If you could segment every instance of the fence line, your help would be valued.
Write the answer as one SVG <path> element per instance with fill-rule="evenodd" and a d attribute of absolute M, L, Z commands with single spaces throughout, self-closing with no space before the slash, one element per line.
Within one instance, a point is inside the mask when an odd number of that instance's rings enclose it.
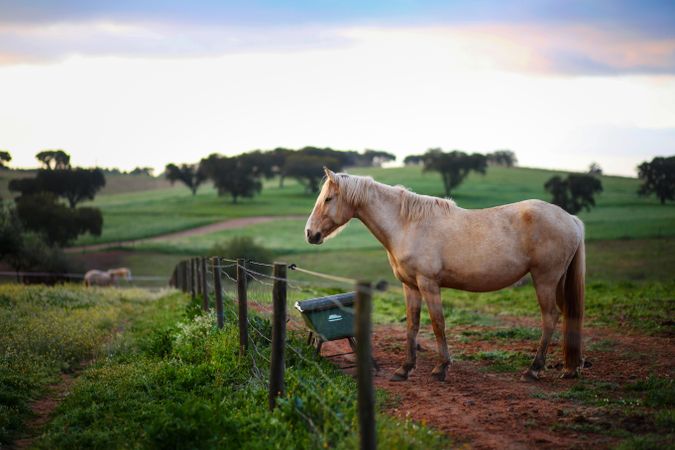
<path fill-rule="evenodd" d="M 350 425 L 327 404 L 318 385 L 338 387 L 333 379 L 326 373 L 316 359 L 312 360 L 306 356 L 307 348 L 298 348 L 287 337 L 288 309 L 286 303 L 290 289 L 293 297 L 326 296 L 317 290 L 317 285 L 334 290 L 337 282 L 343 290 L 356 290 L 356 308 L 343 305 L 337 301 L 333 302 L 336 309 L 356 316 L 356 341 L 358 398 L 358 419 L 360 435 L 360 449 L 376 449 L 375 435 L 374 394 L 372 376 L 373 362 L 371 353 L 370 298 L 371 292 L 370 283 L 358 283 L 354 279 L 322 273 L 282 263 L 271 264 L 241 259 L 237 260 L 213 256 L 207 264 L 207 258 L 192 258 L 178 263 L 171 278 L 172 285 L 191 295 L 194 301 L 200 300 L 204 311 L 209 311 L 213 300 L 218 328 L 223 328 L 226 317 L 229 323 L 238 324 L 239 332 L 239 356 L 251 362 L 253 376 L 261 382 L 269 382 L 269 407 L 274 408 L 278 403 L 278 399 L 284 396 L 285 378 L 294 373 L 285 371 L 286 350 L 318 375 L 322 381 L 302 378 L 294 374 L 292 380 L 319 404 L 323 420 L 328 417 L 338 424 L 344 436 L 351 432 Z M 256 316 L 271 314 L 272 318 L 272 330 L 262 330 Z M 298 410 L 298 414 L 318 436 L 322 434 L 311 416 Z M 296 279 L 289 283 L 287 269 L 312 277 L 314 282 Z M 269 358 L 260 347 L 260 342 L 271 352 Z M 256 313 L 252 317 L 247 310 L 252 306 Z M 264 376 L 264 366 L 269 370 L 269 377 Z M 271 268 L 273 273 L 264 273 Z"/>

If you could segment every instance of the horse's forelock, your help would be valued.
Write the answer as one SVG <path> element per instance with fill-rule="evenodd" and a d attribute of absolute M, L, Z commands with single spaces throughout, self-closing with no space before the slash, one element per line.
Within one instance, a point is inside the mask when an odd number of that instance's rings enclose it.
<path fill-rule="evenodd" d="M 338 173 L 333 181 L 337 186 L 338 190 L 342 196 L 342 200 L 355 207 L 361 205 L 367 199 L 369 188 L 373 183 L 373 179 L 371 177 L 363 176 L 355 176 L 344 173 Z"/>

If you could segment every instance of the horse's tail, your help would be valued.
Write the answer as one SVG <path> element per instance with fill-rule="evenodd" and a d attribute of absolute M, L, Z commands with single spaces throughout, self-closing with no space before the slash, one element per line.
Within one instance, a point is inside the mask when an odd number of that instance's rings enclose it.
<path fill-rule="evenodd" d="M 585 251 L 583 222 L 575 218 L 581 229 L 581 238 L 577 249 L 566 271 L 564 279 L 564 295 L 562 307 L 563 317 L 563 352 L 566 375 L 575 375 L 582 364 L 582 330 L 584 310 L 585 276 Z"/>

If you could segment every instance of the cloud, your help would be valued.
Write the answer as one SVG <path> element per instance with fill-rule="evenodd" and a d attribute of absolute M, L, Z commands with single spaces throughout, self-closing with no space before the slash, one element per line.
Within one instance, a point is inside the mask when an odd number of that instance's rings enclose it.
<path fill-rule="evenodd" d="M 345 38 L 329 30 L 312 27 L 297 28 L 283 27 L 270 27 L 263 30 L 241 27 L 187 26 L 171 26 L 163 24 L 100 22 L 64 23 L 37 26 L 15 25 L 0 25 L 0 64 L 14 64 L 20 62 L 42 63 L 59 60 L 71 55 L 96 56 L 120 56 L 158 58 L 197 58 L 247 52 L 283 52 L 314 48 L 326 48 L 348 45 Z"/>
<path fill-rule="evenodd" d="M 405 35 L 414 40 L 416 35 L 433 37 L 426 40 L 432 47 L 463 45 L 473 56 L 473 63 L 501 70 L 571 75 L 674 74 L 675 70 L 675 3 L 655 0 L 596 0 L 592 2 L 553 0 L 518 0 L 510 2 L 483 0 L 464 2 L 427 1 L 321 2 L 298 0 L 282 3 L 269 0 L 254 0 L 246 3 L 209 0 L 193 2 L 120 0 L 115 2 L 83 0 L 35 1 L 0 0 L 0 65 L 53 62 L 72 55 L 153 58 L 203 58 L 238 53 L 282 52 L 347 48 L 381 36 Z"/>

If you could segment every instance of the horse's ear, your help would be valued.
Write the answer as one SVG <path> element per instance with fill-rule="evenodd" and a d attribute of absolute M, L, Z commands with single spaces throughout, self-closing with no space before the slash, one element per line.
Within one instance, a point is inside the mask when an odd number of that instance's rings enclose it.
<path fill-rule="evenodd" d="M 326 176 L 330 181 L 335 182 L 336 174 L 333 172 L 331 170 L 324 166 L 323 168 Z"/>

